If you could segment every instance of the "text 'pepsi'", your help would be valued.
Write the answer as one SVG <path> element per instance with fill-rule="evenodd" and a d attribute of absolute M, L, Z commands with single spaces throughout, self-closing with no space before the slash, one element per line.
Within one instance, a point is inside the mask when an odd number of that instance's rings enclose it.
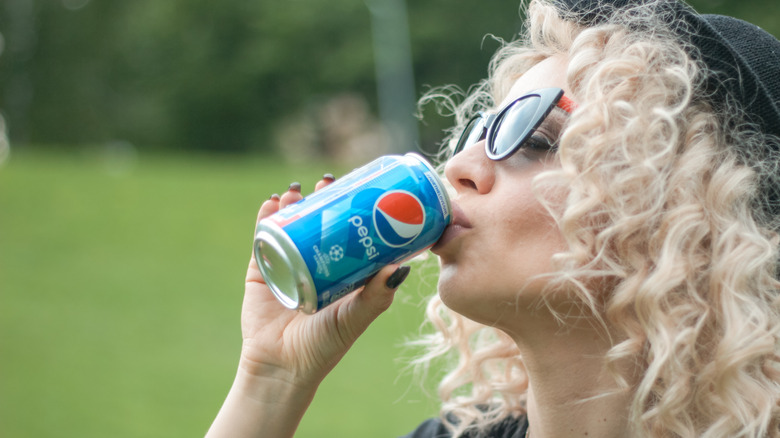
<path fill-rule="evenodd" d="M 254 251 L 258 266 L 266 282 L 280 302 L 289 308 L 313 313 L 360 287 L 384 266 L 408 259 L 430 247 L 437 241 L 451 220 L 451 207 L 445 188 L 436 172 L 424 158 L 414 153 L 384 156 L 352 172 L 326 187 L 260 221 L 256 229 Z"/>

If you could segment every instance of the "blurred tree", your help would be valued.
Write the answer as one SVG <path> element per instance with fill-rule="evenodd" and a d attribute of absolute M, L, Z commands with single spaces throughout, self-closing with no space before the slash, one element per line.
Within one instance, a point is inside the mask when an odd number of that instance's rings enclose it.
<path fill-rule="evenodd" d="M 33 4 L 24 0 L 6 0 L 0 7 L 0 33 L 3 43 L 0 52 L 0 110 L 8 115 L 11 123 L 20 128 L 18 138 L 22 141 L 27 140 L 25 136 L 29 110 L 32 103 L 32 79 L 30 75 L 30 63 L 35 47 L 36 41 Z"/>
<path fill-rule="evenodd" d="M 100 143 L 115 140 L 129 141 L 141 147 L 162 147 L 229 151 L 270 150 L 276 125 L 305 108 L 339 94 L 363 96 L 376 113 L 376 88 L 369 12 L 364 0 L 287 0 L 283 2 L 232 0 L 217 2 L 202 0 L 99 0 L 3 0 L 0 4 L 0 109 L 4 115 L 12 142 L 61 144 Z M 416 88 L 419 95 L 428 87 L 453 83 L 465 89 L 486 75 L 488 60 L 499 44 L 484 36 L 490 33 L 509 40 L 520 30 L 519 1 L 493 0 L 407 0 Z M 757 23 L 776 35 L 780 35 L 780 5 L 774 0 L 691 0 L 696 8 L 704 12 L 731 14 Z M 426 110 L 427 123 L 421 131 L 423 145 L 429 149 L 447 123 Z"/>

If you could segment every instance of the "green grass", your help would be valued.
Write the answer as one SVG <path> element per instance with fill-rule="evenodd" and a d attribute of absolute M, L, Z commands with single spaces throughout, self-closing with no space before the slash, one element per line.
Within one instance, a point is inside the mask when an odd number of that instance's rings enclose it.
<path fill-rule="evenodd" d="M 342 175 L 344 170 L 326 164 L 285 166 L 273 159 L 142 155 L 130 170 L 114 167 L 95 153 L 66 153 L 19 150 L 0 170 L 0 437 L 180 437 L 203 436 L 231 385 L 240 347 L 239 318 L 245 272 L 257 208 L 272 192 L 282 192 L 293 179 L 309 187 L 326 171 Z M 416 334 L 422 319 L 424 296 L 432 292 L 433 268 L 417 269 L 402 287 L 392 308 L 369 329 L 324 383 L 296 435 L 300 437 L 393 437 L 407 432 L 438 409 L 404 368 L 409 353 L 400 344 Z"/>

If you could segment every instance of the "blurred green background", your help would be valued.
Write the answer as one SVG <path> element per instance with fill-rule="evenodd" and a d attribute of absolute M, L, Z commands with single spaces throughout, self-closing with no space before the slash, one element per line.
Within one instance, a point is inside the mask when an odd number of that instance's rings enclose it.
<path fill-rule="evenodd" d="M 270 191 L 282 191 L 291 177 L 299 177 L 306 187 L 312 187 L 316 176 L 339 170 L 318 165 L 281 166 L 268 157 L 242 160 L 199 155 L 161 155 L 138 161 L 131 174 L 117 175 L 117 164 L 91 150 L 69 155 L 57 150 L 37 151 L 21 150 L 0 173 L 0 268 L 0 437 L 164 437 L 204 435 L 230 386 L 240 348 L 239 314 L 256 210 Z M 373 325 L 322 388 L 298 436 L 350 436 L 399 435 L 436 410 L 412 382 L 410 373 L 405 373 L 403 341 L 417 332 L 426 295 L 431 294 L 436 265 L 415 265 L 415 275 L 403 286 L 392 309 Z"/>
<path fill-rule="evenodd" d="M 520 29 L 518 2 L 501 0 L 329 0 L 241 1 L 169 0 L 0 0 L 0 437 L 163 437 L 204 435 L 229 388 L 240 348 L 239 312 L 256 211 L 263 200 L 298 180 L 309 190 L 325 171 L 339 175 L 379 154 L 402 150 L 433 151 L 448 122 L 427 107 L 423 124 L 413 119 L 414 101 L 430 86 L 454 84 L 464 89 L 485 75 L 488 59 L 498 45 L 487 34 L 509 39 Z M 298 437 L 400 436 L 437 411 L 434 382 L 422 387 L 406 366 L 412 353 L 401 345 L 418 333 L 426 300 L 435 290 L 435 261 L 417 264 L 392 308 L 376 322 L 326 381 L 299 430 Z M 700 0 L 692 3 L 700 12 L 734 14 L 780 36 L 780 5 L 774 0 Z M 392 123 L 407 126 L 406 142 L 399 145 Z M 401 99 L 389 100 L 386 86 L 397 87 Z"/>

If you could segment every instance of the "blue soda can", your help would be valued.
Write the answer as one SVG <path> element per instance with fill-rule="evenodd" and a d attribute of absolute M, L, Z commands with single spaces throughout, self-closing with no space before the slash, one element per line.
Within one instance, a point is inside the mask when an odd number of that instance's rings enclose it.
<path fill-rule="evenodd" d="M 256 229 L 254 251 L 258 266 L 266 282 L 280 302 L 288 308 L 314 313 L 365 284 L 370 277 L 386 265 L 408 259 L 432 246 L 439 238 L 451 220 L 451 206 L 445 187 L 436 172 L 424 158 L 414 153 L 383 156 L 347 175 L 326 187 L 260 221 Z"/>

